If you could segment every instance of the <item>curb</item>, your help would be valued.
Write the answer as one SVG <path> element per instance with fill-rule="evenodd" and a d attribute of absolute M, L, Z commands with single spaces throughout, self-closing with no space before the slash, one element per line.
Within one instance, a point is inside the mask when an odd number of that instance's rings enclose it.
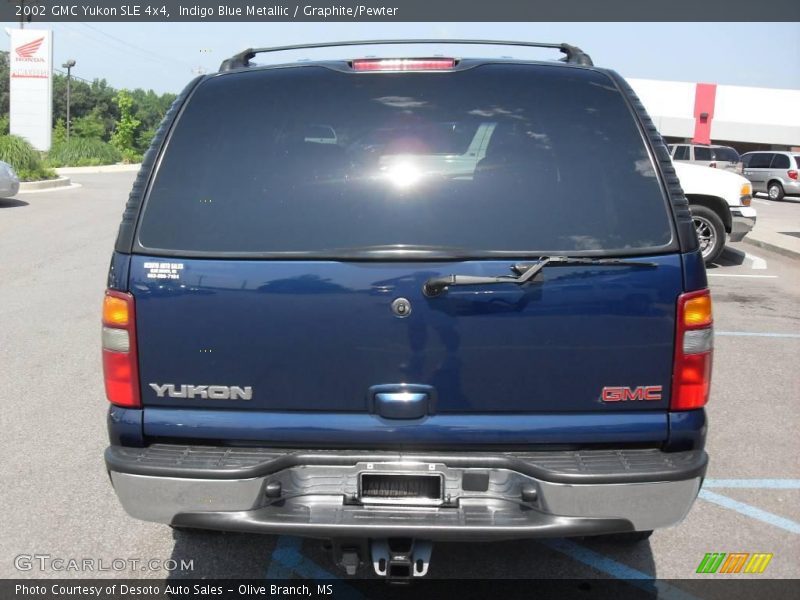
<path fill-rule="evenodd" d="M 769 250 L 789 258 L 796 259 L 800 259 L 800 252 L 775 244 L 758 239 L 751 238 L 750 236 L 746 236 L 742 241 L 746 244 L 757 247 Z"/>
<path fill-rule="evenodd" d="M 141 164 L 114 164 L 112 165 L 106 165 L 82 167 L 62 167 L 54 169 L 59 175 L 92 174 L 101 173 L 126 172 L 139 171 Z"/>
<path fill-rule="evenodd" d="M 43 190 L 64 187 L 68 187 L 71 185 L 71 181 L 69 177 L 59 176 L 59 178 L 40 181 L 26 182 L 20 182 L 19 191 L 21 192 Z"/>

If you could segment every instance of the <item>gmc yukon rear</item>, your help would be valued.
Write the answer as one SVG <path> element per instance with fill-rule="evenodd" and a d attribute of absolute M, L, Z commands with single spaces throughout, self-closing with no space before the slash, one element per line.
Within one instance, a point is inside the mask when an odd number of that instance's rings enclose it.
<path fill-rule="evenodd" d="M 333 540 L 337 561 L 350 573 L 369 562 L 380 576 L 424 576 L 433 542 L 613 534 L 633 541 L 684 519 L 697 494 L 708 463 L 704 448 L 712 350 L 711 301 L 691 216 L 663 142 L 628 85 L 615 72 L 595 67 L 579 49 L 561 44 L 565 62 L 459 58 L 350 59 L 254 66 L 250 50 L 191 82 L 168 113 L 132 189 L 113 254 L 103 312 L 103 357 L 111 444 L 104 455 L 115 491 L 131 516 L 176 527 L 308 536 Z"/>

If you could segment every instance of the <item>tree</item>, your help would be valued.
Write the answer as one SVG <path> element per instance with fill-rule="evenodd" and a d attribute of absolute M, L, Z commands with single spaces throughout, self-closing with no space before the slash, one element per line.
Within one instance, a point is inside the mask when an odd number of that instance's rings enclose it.
<path fill-rule="evenodd" d="M 129 92 L 125 90 L 120 90 L 116 95 L 115 100 L 119 110 L 119 118 L 116 123 L 114 131 L 111 137 L 111 143 L 124 155 L 135 152 L 135 137 L 137 129 L 141 122 L 133 116 L 133 100 Z"/>
<path fill-rule="evenodd" d="M 141 152 L 146 151 L 161 121 L 173 102 L 176 96 L 168 93 L 159 95 L 152 90 L 144 90 L 137 88 L 131 92 L 134 103 L 134 115 L 141 123 L 137 138 L 137 149 Z"/>
<path fill-rule="evenodd" d="M 120 111 L 117 99 L 117 90 L 111 87 L 104 78 L 88 82 L 73 75 L 71 82 L 71 100 L 70 107 L 72 123 L 71 133 L 79 137 L 99 138 L 105 141 L 109 141 L 120 118 Z M 139 123 L 134 130 L 132 148 L 137 148 L 140 152 L 145 150 L 154 132 L 176 96 L 170 93 L 158 94 L 152 90 L 139 89 L 127 93 L 132 100 L 131 115 Z M 53 127 L 60 121 L 66 122 L 66 76 L 58 73 L 53 73 Z M 0 117 L 9 114 L 9 52 L 0 50 Z"/>
<path fill-rule="evenodd" d="M 6 51 L 0 51 L 0 114 L 5 115 L 9 115 L 9 99 L 10 95 L 9 91 L 10 71 L 9 53 Z"/>
<path fill-rule="evenodd" d="M 115 100 L 116 90 L 110 87 L 104 79 L 95 80 L 91 84 L 73 77 L 71 83 L 71 117 L 73 126 L 78 119 L 92 114 L 103 123 L 104 130 L 103 139 L 108 139 L 119 113 Z M 66 119 L 66 77 L 59 74 L 53 74 L 53 112 L 54 122 L 61 118 Z"/>
<path fill-rule="evenodd" d="M 54 145 L 60 143 L 66 142 L 66 127 L 64 119 L 58 119 L 53 129 L 52 136 L 52 144 Z"/>
<path fill-rule="evenodd" d="M 95 139 L 102 140 L 106 134 L 106 126 L 99 107 L 95 107 L 90 113 L 86 115 L 73 120 L 71 131 L 73 135 L 87 139 Z"/>

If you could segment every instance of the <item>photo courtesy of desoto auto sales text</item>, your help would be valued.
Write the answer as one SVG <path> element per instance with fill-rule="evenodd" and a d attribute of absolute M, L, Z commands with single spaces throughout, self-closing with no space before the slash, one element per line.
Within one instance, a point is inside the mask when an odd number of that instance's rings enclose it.
<path fill-rule="evenodd" d="M 0 600 L 596 600 L 786 600 L 800 597 L 800 5 L 799 0 L 276 0 L 262 3 L 232 0 L 0 0 L 0 338 Z"/>

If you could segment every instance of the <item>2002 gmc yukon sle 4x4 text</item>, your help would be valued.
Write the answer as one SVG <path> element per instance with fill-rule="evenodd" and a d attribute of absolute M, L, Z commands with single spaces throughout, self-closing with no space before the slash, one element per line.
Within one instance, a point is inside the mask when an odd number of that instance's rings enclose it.
<path fill-rule="evenodd" d="M 633 541 L 684 519 L 697 494 L 708 463 L 704 446 L 712 351 L 711 302 L 692 218 L 665 145 L 626 82 L 614 72 L 593 67 L 588 56 L 570 45 L 554 45 L 567 55 L 563 62 L 459 58 L 352 59 L 256 66 L 249 61 L 264 50 L 243 52 L 190 83 L 169 112 L 134 184 L 118 235 L 103 310 L 103 357 L 111 443 L 105 457 L 115 491 L 129 515 L 178 527 L 296 535 L 334 540 L 335 560 L 353 574 L 359 563 L 373 563 L 379 576 L 421 576 L 427 572 L 432 542 L 613 534 Z"/>

